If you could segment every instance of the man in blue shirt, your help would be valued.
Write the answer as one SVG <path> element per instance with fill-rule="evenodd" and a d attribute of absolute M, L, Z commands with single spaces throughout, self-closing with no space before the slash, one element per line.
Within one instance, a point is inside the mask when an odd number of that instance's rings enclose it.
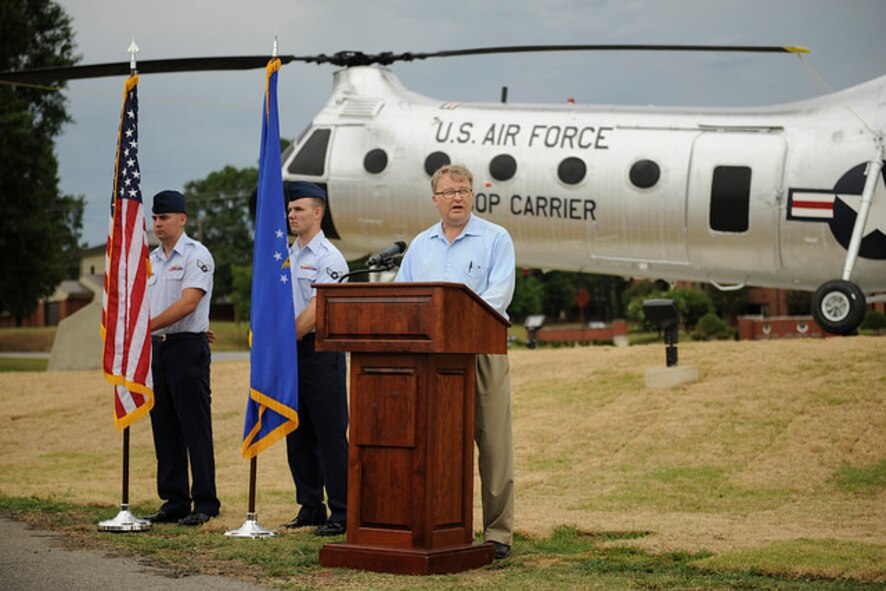
<path fill-rule="evenodd" d="M 286 184 L 288 201 L 287 215 L 290 231 L 298 237 L 289 250 L 297 340 L 299 428 L 287 435 L 287 458 L 296 489 L 296 500 L 301 506 L 298 515 L 282 527 L 293 528 L 317 526 L 314 533 L 321 536 L 340 535 L 346 533 L 347 515 L 348 443 L 346 436 L 348 421 L 345 354 L 341 352 L 315 352 L 316 290 L 313 284 L 334 282 L 349 271 L 341 252 L 325 237 L 321 224 L 326 208 L 326 192 L 314 183 L 298 181 Z M 324 488 L 329 506 L 329 516 L 324 501 Z"/>
<path fill-rule="evenodd" d="M 465 284 L 506 318 L 515 285 L 515 257 L 513 243 L 506 229 L 472 214 L 473 204 L 472 173 L 463 165 L 446 165 L 437 171 L 431 179 L 432 199 L 441 216 L 440 221 L 415 237 L 403 259 L 396 281 L 409 282 L 445 281 Z M 475 439 L 478 445 L 485 540 L 494 544 L 496 560 L 509 556 L 512 539 L 514 508 L 513 446 L 512 439 L 509 367 L 507 355 L 477 355 L 477 374 Z"/>

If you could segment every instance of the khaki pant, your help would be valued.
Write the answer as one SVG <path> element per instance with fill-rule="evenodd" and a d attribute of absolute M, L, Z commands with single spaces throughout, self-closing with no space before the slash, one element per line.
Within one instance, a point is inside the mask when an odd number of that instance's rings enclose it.
<path fill-rule="evenodd" d="M 475 438 L 479 452 L 479 467 L 483 515 L 484 539 L 510 545 L 512 540 L 514 513 L 514 451 L 512 437 L 510 384 L 508 355 L 477 355 L 477 386 L 476 397 Z"/>

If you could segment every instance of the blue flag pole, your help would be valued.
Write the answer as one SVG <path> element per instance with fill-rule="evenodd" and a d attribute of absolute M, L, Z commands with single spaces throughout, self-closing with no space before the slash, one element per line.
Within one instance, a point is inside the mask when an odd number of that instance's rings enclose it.
<path fill-rule="evenodd" d="M 257 524 L 255 506 L 255 492 L 258 454 L 297 428 L 298 419 L 296 330 L 289 256 L 287 224 L 283 194 L 277 97 L 277 75 L 282 61 L 275 58 L 270 61 L 267 68 L 258 186 L 250 316 L 250 385 L 243 436 L 242 454 L 250 463 L 249 505 L 246 522 L 237 530 L 226 532 L 225 536 L 257 538 L 277 535 Z"/>
<path fill-rule="evenodd" d="M 251 303 L 251 378 L 242 452 L 244 457 L 250 459 L 298 427 L 297 368 L 296 335 L 286 214 L 284 204 L 276 91 L 280 60 L 273 60 L 268 64 L 259 171 Z"/>

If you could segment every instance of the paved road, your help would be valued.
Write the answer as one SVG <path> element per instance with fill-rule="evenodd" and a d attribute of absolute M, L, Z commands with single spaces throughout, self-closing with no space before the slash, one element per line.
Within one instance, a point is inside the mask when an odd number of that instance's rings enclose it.
<path fill-rule="evenodd" d="M 102 551 L 65 548 L 58 539 L 61 535 L 49 531 L 33 529 L 26 524 L 0 516 L 0 588 L 12 591 L 62 590 L 66 591 L 81 590 L 98 591 L 122 589 L 188 591 L 257 591 L 269 589 L 230 578 L 206 575 L 186 575 L 173 569 L 148 566 L 135 558 L 110 556 Z"/>

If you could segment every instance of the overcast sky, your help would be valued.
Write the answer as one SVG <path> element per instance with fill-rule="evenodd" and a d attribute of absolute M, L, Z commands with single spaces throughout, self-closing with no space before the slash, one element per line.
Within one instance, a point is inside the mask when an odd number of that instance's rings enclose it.
<path fill-rule="evenodd" d="M 842 89 L 886 73 L 886 0 L 870 0 L 451 0 L 446 2 L 418 0 L 141 0 L 60 0 L 72 20 L 81 64 L 128 61 L 127 47 L 134 35 L 140 48 L 139 59 L 269 54 L 276 31 L 281 54 L 309 55 L 347 50 L 370 52 L 432 51 L 504 45 L 617 43 L 801 45 L 813 51 L 803 59 L 834 89 Z M 442 100 L 499 101 L 502 86 L 509 86 L 509 103 L 562 103 L 569 97 L 582 104 L 617 104 L 754 106 L 814 97 L 824 92 L 793 55 L 782 54 L 606 53 L 590 54 L 526 54 L 438 59 L 392 65 L 391 69 L 409 89 Z M 257 166 L 265 71 L 254 71 L 145 75 L 140 78 L 140 164 L 147 207 L 153 194 L 165 188 L 181 189 L 187 181 L 203 178 L 228 164 L 238 167 Z M 73 119 L 57 142 L 61 191 L 87 197 L 83 237 L 91 247 L 105 241 L 123 77 L 70 82 L 66 93 Z M 293 63 L 281 70 L 278 94 L 282 137 L 295 138 L 324 104 L 331 89 L 333 67 Z"/>

